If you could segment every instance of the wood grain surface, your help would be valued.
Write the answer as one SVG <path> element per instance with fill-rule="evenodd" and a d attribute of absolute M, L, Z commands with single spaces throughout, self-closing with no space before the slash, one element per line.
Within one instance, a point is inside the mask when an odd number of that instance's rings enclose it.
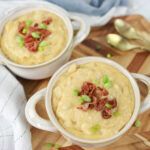
<path fill-rule="evenodd" d="M 106 57 L 108 53 L 112 55 L 111 59 L 117 62 L 126 68 L 131 72 L 135 72 L 144 74 L 150 76 L 150 57 L 149 52 L 136 49 L 132 51 L 128 52 L 123 52 L 109 46 L 106 41 L 106 35 L 109 33 L 114 33 L 116 32 L 113 26 L 113 18 L 108 24 L 102 27 L 96 28 L 92 30 L 88 38 L 84 41 L 78 46 L 74 49 L 70 60 L 82 57 L 89 56 L 93 56 Z M 140 128 L 133 127 L 122 137 L 118 141 L 111 145 L 104 148 L 100 148 L 84 149 L 89 150 L 150 150 L 150 145 L 148 141 L 144 143 L 144 140 L 150 140 L 150 110 L 138 116 L 140 117 L 137 117 L 141 120 L 142 124 Z M 66 141 L 59 133 L 53 133 L 40 130 L 33 127 L 31 129 L 32 134 L 32 138 L 33 150 L 49 150 L 43 144 L 50 142 L 59 144 L 63 146 L 71 145 L 70 141 Z M 20 81 L 24 86 L 26 93 L 28 99 L 37 91 L 47 86 L 49 79 L 46 79 L 38 81 L 25 80 L 19 78 Z M 136 15 L 134 16 L 127 16 L 122 18 L 127 21 L 134 26 L 139 29 L 145 31 L 150 32 L 150 23 L 141 16 Z M 37 106 L 37 110 L 42 117 L 47 118 L 47 113 L 46 115 L 45 109 L 44 102 L 40 102 Z M 146 87 L 141 82 L 139 84 L 141 90 L 141 94 L 142 100 L 147 93 Z M 135 133 L 145 138 L 145 139 L 136 136 Z"/>

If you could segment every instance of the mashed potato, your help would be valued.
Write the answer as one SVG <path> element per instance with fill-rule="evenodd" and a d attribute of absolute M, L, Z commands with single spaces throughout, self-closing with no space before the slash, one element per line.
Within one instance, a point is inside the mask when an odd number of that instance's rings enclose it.
<path fill-rule="evenodd" d="M 68 39 L 68 32 L 65 24 L 63 20 L 58 16 L 52 13 L 46 11 L 40 10 L 36 11 L 35 11 L 27 13 L 13 20 L 8 21 L 5 26 L 4 30 L 1 36 L 0 44 L 2 52 L 7 58 L 14 62 L 18 64 L 27 65 L 33 65 L 43 63 L 50 60 L 54 58 L 63 51 L 66 46 Z M 48 30 L 52 33 L 44 40 L 47 44 L 44 49 L 43 51 L 39 51 L 33 52 L 29 51 L 26 47 L 20 47 L 18 43 L 17 42 L 16 38 L 18 34 L 18 26 L 20 22 L 24 21 L 29 20 L 29 19 L 33 21 L 33 23 L 41 23 L 43 20 L 48 18 L 48 17 L 52 18 L 52 22 L 47 26 L 47 30 Z"/>
<path fill-rule="evenodd" d="M 91 62 L 86 64 L 76 65 L 72 65 L 59 79 L 56 83 L 53 90 L 52 100 L 53 104 L 53 109 L 60 124 L 68 131 L 78 137 L 86 139 L 103 139 L 111 137 L 118 132 L 124 127 L 131 117 L 134 109 L 134 95 L 132 87 L 129 80 L 121 73 L 117 70 L 110 66 L 106 64 L 97 62 Z M 102 79 L 104 75 L 108 75 L 111 81 L 112 86 L 107 89 L 109 93 L 109 97 L 115 97 L 117 101 L 117 110 L 119 113 L 119 115 L 112 115 L 112 117 L 108 119 L 104 119 L 98 111 L 94 110 L 83 111 L 76 108 L 80 105 L 78 102 L 78 96 L 73 96 L 73 89 L 81 89 L 83 82 L 88 81 L 93 82 L 95 79 L 100 81 L 98 86 L 103 87 L 103 83 Z M 93 132 L 93 130 L 91 130 L 93 127 L 98 128 L 97 132 Z"/>

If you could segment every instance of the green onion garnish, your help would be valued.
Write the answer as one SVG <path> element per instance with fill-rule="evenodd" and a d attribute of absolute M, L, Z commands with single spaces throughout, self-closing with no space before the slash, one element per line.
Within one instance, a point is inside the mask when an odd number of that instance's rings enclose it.
<path fill-rule="evenodd" d="M 91 98 L 90 97 L 86 95 L 82 95 L 81 98 L 86 102 L 91 102 Z"/>
<path fill-rule="evenodd" d="M 38 51 L 42 52 L 43 50 L 44 52 L 44 47 L 38 47 Z"/>
<path fill-rule="evenodd" d="M 99 124 L 96 124 L 89 129 L 94 133 L 98 132 L 100 129 L 101 128 Z"/>
<path fill-rule="evenodd" d="M 40 23 L 39 26 L 39 28 L 43 29 L 47 29 L 47 25 L 43 23 Z"/>
<path fill-rule="evenodd" d="M 26 34 L 28 31 L 25 27 L 22 31 L 23 34 Z"/>
<path fill-rule="evenodd" d="M 104 84 L 109 82 L 110 81 L 108 76 L 106 75 L 104 75 L 102 79 Z"/>
<path fill-rule="evenodd" d="M 46 143 L 45 146 L 50 149 L 51 148 L 55 145 L 52 143 Z"/>
<path fill-rule="evenodd" d="M 113 55 L 109 53 L 105 56 L 108 58 L 111 58 L 112 56 Z"/>
<path fill-rule="evenodd" d="M 31 20 L 26 20 L 26 26 L 28 27 L 32 25 L 33 21 Z"/>
<path fill-rule="evenodd" d="M 116 111 L 113 113 L 113 116 L 117 117 L 120 116 L 120 112 Z"/>
<path fill-rule="evenodd" d="M 40 42 L 39 46 L 42 47 L 43 47 L 47 46 L 47 42 L 45 41 L 41 41 L 43 42 Z"/>
<path fill-rule="evenodd" d="M 84 101 L 81 96 L 78 101 L 80 102 L 80 104 L 84 103 Z"/>
<path fill-rule="evenodd" d="M 112 82 L 110 81 L 104 84 L 105 89 L 106 88 L 108 88 L 112 87 Z"/>
<path fill-rule="evenodd" d="M 110 88 L 112 85 L 112 83 L 107 75 L 104 75 L 102 79 L 103 83 L 105 88 Z"/>
<path fill-rule="evenodd" d="M 105 106 L 109 109 L 113 108 L 111 107 L 113 106 L 108 103 L 106 103 Z"/>
<path fill-rule="evenodd" d="M 79 90 L 75 89 L 73 91 L 73 95 L 76 96 L 80 95 L 79 94 Z"/>
<path fill-rule="evenodd" d="M 24 45 L 24 41 L 23 37 L 19 36 L 17 36 L 16 39 L 20 47 L 23 47 Z"/>
<path fill-rule="evenodd" d="M 37 32 L 33 32 L 31 33 L 32 37 L 37 39 L 40 38 L 40 34 Z"/>
<path fill-rule="evenodd" d="M 60 146 L 59 144 L 54 144 L 54 149 L 57 150 L 61 147 Z"/>
<path fill-rule="evenodd" d="M 96 45 L 95 49 L 97 50 L 97 51 L 101 49 L 101 46 L 100 45 Z"/>
<path fill-rule="evenodd" d="M 141 125 L 141 121 L 138 119 L 136 120 L 134 125 L 136 126 L 134 127 L 140 127 Z"/>

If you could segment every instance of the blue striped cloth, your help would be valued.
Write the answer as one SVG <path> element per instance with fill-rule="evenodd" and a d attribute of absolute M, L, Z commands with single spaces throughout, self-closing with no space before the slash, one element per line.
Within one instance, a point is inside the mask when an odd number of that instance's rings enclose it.
<path fill-rule="evenodd" d="M 74 12 L 82 13 L 84 14 L 96 16 L 102 16 L 106 14 L 112 7 L 127 6 L 129 5 L 129 1 L 131 0 L 87 0 L 89 1 L 85 0 L 46 0 L 48 1 L 58 5 L 64 8 L 69 11 Z"/>

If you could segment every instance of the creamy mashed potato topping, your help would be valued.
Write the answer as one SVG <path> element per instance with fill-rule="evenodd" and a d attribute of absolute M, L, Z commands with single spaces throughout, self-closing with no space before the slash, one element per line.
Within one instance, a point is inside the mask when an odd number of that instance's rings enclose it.
<path fill-rule="evenodd" d="M 33 65 L 43 63 L 47 61 L 51 60 L 54 58 L 63 51 L 66 46 L 68 39 L 68 33 L 67 28 L 64 22 L 60 17 L 55 14 L 42 10 L 39 10 L 35 11 L 29 12 L 13 20 L 8 21 L 5 26 L 4 30 L 1 36 L 0 41 L 1 50 L 4 55 L 12 61 L 19 64 L 26 65 Z"/>
<path fill-rule="evenodd" d="M 126 124 L 128 122 L 132 115 L 134 107 L 134 95 L 132 87 L 129 80 L 120 72 L 111 66 L 103 63 L 95 62 L 91 62 L 84 64 L 78 65 L 74 65 L 70 66 L 68 70 L 63 74 L 60 77 L 56 83 L 53 90 L 52 101 L 53 109 L 58 120 L 62 126 L 64 128 L 71 133 L 78 137 L 86 139 L 103 139 L 108 138 L 119 132 Z M 108 94 L 104 94 L 101 98 L 96 100 L 102 102 L 102 99 L 106 99 L 108 100 L 102 108 L 98 109 L 94 107 L 86 109 L 81 109 L 82 106 L 89 103 L 94 103 L 94 98 L 87 94 L 82 95 L 83 89 L 83 84 L 87 83 L 91 83 L 99 89 L 102 89 L 108 92 Z M 104 110 L 109 110 L 109 113 L 105 112 L 110 115 L 106 117 L 102 114 Z M 109 102 L 115 99 L 116 103 L 114 108 Z"/>

